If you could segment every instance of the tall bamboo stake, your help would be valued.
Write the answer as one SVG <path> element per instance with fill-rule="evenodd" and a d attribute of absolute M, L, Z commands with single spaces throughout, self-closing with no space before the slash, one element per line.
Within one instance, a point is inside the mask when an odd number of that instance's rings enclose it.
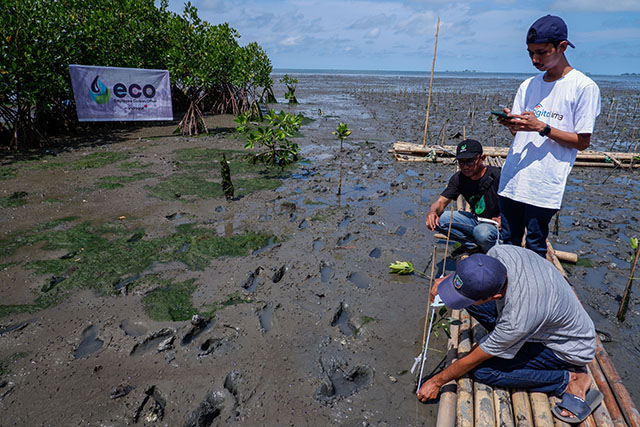
<path fill-rule="evenodd" d="M 435 39 L 434 50 L 430 80 L 427 107 L 426 115 L 424 132 L 423 141 L 423 147 L 426 146 L 426 140 L 428 125 L 430 107 L 432 90 L 432 86 L 435 63 L 436 57 L 439 28 L 440 18 L 439 20 L 439 16 L 437 20 L 437 25 Z"/>
<path fill-rule="evenodd" d="M 624 291 L 617 315 L 618 320 L 622 322 L 624 321 L 629 302 L 632 284 L 634 277 L 633 277 L 638 260 L 638 257 L 640 253 L 640 246 L 635 251 L 634 259 L 628 280 L 627 284 Z"/>

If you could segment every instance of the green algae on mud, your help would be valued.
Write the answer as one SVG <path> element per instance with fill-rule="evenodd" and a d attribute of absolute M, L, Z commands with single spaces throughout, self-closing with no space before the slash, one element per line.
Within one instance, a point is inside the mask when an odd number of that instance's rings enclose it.
<path fill-rule="evenodd" d="M 4 167 L 0 168 L 0 181 L 15 178 L 17 175 L 17 171 L 15 168 L 7 167 Z"/>
<path fill-rule="evenodd" d="M 36 227 L 29 231 L 11 233 L 8 238 L 0 241 L 0 257 L 4 258 L 12 256 L 18 248 L 38 242 L 46 242 L 42 249 L 46 251 L 61 250 L 67 251 L 64 255 L 54 258 L 31 260 L 22 267 L 47 278 L 43 286 L 38 290 L 33 304 L 15 305 L 0 305 L 0 316 L 18 312 L 29 312 L 41 310 L 57 303 L 76 288 L 91 288 L 103 295 L 117 294 L 121 288 L 138 279 L 155 263 L 182 262 L 191 270 L 204 270 L 213 258 L 228 256 L 248 256 L 252 251 L 267 246 L 275 237 L 264 233 L 248 231 L 227 237 L 218 236 L 214 231 L 189 224 L 179 225 L 173 234 L 153 239 L 144 239 L 145 234 L 143 229 L 129 229 L 124 221 L 94 225 L 88 222 L 73 224 L 68 217 Z"/>
<path fill-rule="evenodd" d="M 38 170 L 45 169 L 65 169 L 76 170 L 100 168 L 129 158 L 129 154 L 114 152 L 98 152 L 87 155 L 80 159 L 66 162 L 57 159 L 50 161 L 48 159 L 44 160 L 28 161 L 27 164 L 28 169 Z"/>
<path fill-rule="evenodd" d="M 249 163 L 246 153 L 241 151 L 204 148 L 187 148 L 176 151 L 176 166 L 185 173 L 174 174 L 155 185 L 146 187 L 152 196 L 165 200 L 178 200 L 187 201 L 192 198 L 205 199 L 220 198 L 224 196 L 220 182 L 221 178 L 219 164 L 223 153 L 227 158 L 231 171 L 231 176 L 236 192 L 236 196 L 244 196 L 260 190 L 273 190 L 279 188 L 282 182 L 284 170 L 275 170 L 259 165 Z"/>
<path fill-rule="evenodd" d="M 105 176 L 99 178 L 96 187 L 109 190 L 112 189 L 124 187 L 125 184 L 137 181 L 143 180 L 157 176 L 157 174 L 150 172 L 140 172 L 132 175 L 118 176 Z"/>
<path fill-rule="evenodd" d="M 9 195 L 11 196 L 0 197 L 0 208 L 18 207 L 27 203 L 25 199 L 28 195 L 28 193 L 23 191 L 19 191 Z"/>
<path fill-rule="evenodd" d="M 197 286 L 194 279 L 189 279 L 178 283 L 174 283 L 169 280 L 154 278 L 153 280 L 161 285 L 147 293 L 142 299 L 142 302 L 145 312 L 152 320 L 159 321 L 183 321 L 191 319 L 193 315 L 197 314 L 207 318 L 212 318 L 218 310 L 223 309 L 230 306 L 252 302 L 252 299 L 236 293 L 227 296 L 225 300 L 207 305 L 199 309 L 194 307 L 192 303 L 192 294 L 196 290 Z"/>

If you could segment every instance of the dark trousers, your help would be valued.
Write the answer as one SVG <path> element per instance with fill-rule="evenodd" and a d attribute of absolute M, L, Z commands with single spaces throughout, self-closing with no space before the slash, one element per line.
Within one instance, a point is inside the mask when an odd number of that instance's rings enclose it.
<path fill-rule="evenodd" d="M 584 367 L 571 364 L 562 360 L 554 354 L 552 350 L 540 343 L 526 342 L 516 354 L 513 359 L 506 359 L 494 357 L 484 362 L 473 371 L 473 375 L 476 380 L 487 385 L 505 388 L 522 388 L 531 391 L 549 393 L 559 396 L 566 390 L 570 377 L 570 371 L 577 372 L 586 372 Z M 489 331 L 494 330 L 497 314 L 495 302 L 493 301 L 477 306 L 472 305 L 465 310 Z"/>
<path fill-rule="evenodd" d="M 526 247 L 544 257 L 546 256 L 547 248 L 546 240 L 549 232 L 549 223 L 552 217 L 558 210 L 554 209 L 543 208 L 520 202 L 515 201 L 505 197 L 499 196 L 499 204 L 501 212 L 501 236 L 504 243 L 520 246 L 522 242 L 525 228 L 527 229 L 526 243 Z"/>

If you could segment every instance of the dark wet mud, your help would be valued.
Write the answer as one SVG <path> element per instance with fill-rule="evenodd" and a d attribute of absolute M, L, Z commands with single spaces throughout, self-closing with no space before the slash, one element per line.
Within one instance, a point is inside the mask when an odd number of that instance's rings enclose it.
<path fill-rule="evenodd" d="M 298 106 L 272 105 L 278 110 L 301 112 L 315 120 L 303 127 L 298 141 L 303 159 L 276 190 L 251 191 L 230 202 L 211 185 L 217 181 L 207 161 L 211 148 L 242 150 L 243 142 L 220 134 L 195 138 L 172 137 L 173 125 L 142 128 L 113 143 L 85 146 L 44 160 L 72 165 L 52 168 L 43 163 L 5 163 L 16 175 L 2 181 L 2 197 L 25 191 L 21 206 L 0 207 L 0 239 L 5 242 L 24 231 L 18 243 L 0 254 L 1 304 L 26 308 L 0 318 L 0 424 L 211 425 L 433 425 L 437 406 L 419 404 L 415 398 L 415 376 L 407 372 L 421 349 L 428 282 L 418 277 L 389 275 L 389 263 L 409 260 L 417 270 L 429 273 L 432 247 L 438 247 L 437 275 L 441 272 L 444 247 L 425 229 L 424 216 L 453 171 L 450 166 L 422 163 L 397 163 L 388 152 L 395 140 L 422 142 L 427 79 L 400 77 L 299 75 Z M 582 262 L 566 270 L 598 329 L 612 340 L 604 344 L 637 404 L 640 390 L 632 375 L 639 370 L 640 293 L 633 295 L 625 324 L 614 319 L 630 268 L 628 237 L 640 236 L 638 207 L 639 173 L 601 168 L 573 170 L 552 243 L 559 249 L 577 252 Z M 510 103 L 519 80 L 494 81 L 453 79 L 437 81 L 428 141 L 456 144 L 464 133 L 489 144 L 506 145 L 511 139 L 488 119 L 488 111 Z M 603 81 L 603 114 L 598 120 L 594 147 L 626 150 L 633 127 L 633 107 L 638 92 Z M 103 237 L 122 251 L 109 276 L 108 295 L 91 285 L 107 273 L 88 274 L 68 285 L 86 267 L 83 263 L 94 242 L 87 234 L 78 249 L 68 250 L 60 236 L 77 236 L 75 225 L 87 222 L 104 228 Z M 445 334 L 431 339 L 427 373 L 444 359 Z M 95 153 L 112 153 L 119 154 L 101 167 L 76 169 L 72 166 Z M 126 169 L 143 165 L 147 175 L 113 181 L 123 184 L 109 189 L 96 185 L 103 177 L 131 175 Z M 203 176 L 202 186 L 187 192 L 175 186 L 187 169 Z M 354 131 L 342 147 L 331 133 L 342 121 Z M 214 242 L 213 235 L 230 238 L 247 232 L 261 233 L 260 237 Z M 209 118 L 211 127 L 232 128 L 231 117 Z M 238 255 L 216 255 L 234 245 L 246 245 Z M 136 255 L 145 265 L 125 264 L 127 253 Z M 232 179 L 244 173 L 240 164 L 231 164 Z M 37 299 L 41 294 L 65 296 L 59 300 Z M 37 226 L 69 217 L 43 231 Z M 617 99 L 606 124 L 611 95 Z M 340 163 L 342 170 L 341 195 L 337 195 Z M 45 232 L 48 242 L 34 240 Z M 114 259 L 101 259 L 105 267 Z"/>

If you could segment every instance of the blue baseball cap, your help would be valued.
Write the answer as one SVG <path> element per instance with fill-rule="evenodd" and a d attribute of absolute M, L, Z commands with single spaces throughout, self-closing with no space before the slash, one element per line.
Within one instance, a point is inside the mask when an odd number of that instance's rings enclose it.
<path fill-rule="evenodd" d="M 566 40 L 569 46 L 576 48 L 568 39 L 568 29 L 563 19 L 557 16 L 547 15 L 540 18 L 533 23 L 529 29 L 527 34 L 526 41 L 527 44 L 534 43 L 549 43 Z"/>
<path fill-rule="evenodd" d="M 450 275 L 442 281 L 438 287 L 438 293 L 446 306 L 453 309 L 462 309 L 473 304 L 478 301 L 491 297 L 498 293 L 505 285 L 507 277 L 506 267 L 497 259 L 484 254 L 474 254 L 469 257 L 458 262 L 454 273 Z"/>

